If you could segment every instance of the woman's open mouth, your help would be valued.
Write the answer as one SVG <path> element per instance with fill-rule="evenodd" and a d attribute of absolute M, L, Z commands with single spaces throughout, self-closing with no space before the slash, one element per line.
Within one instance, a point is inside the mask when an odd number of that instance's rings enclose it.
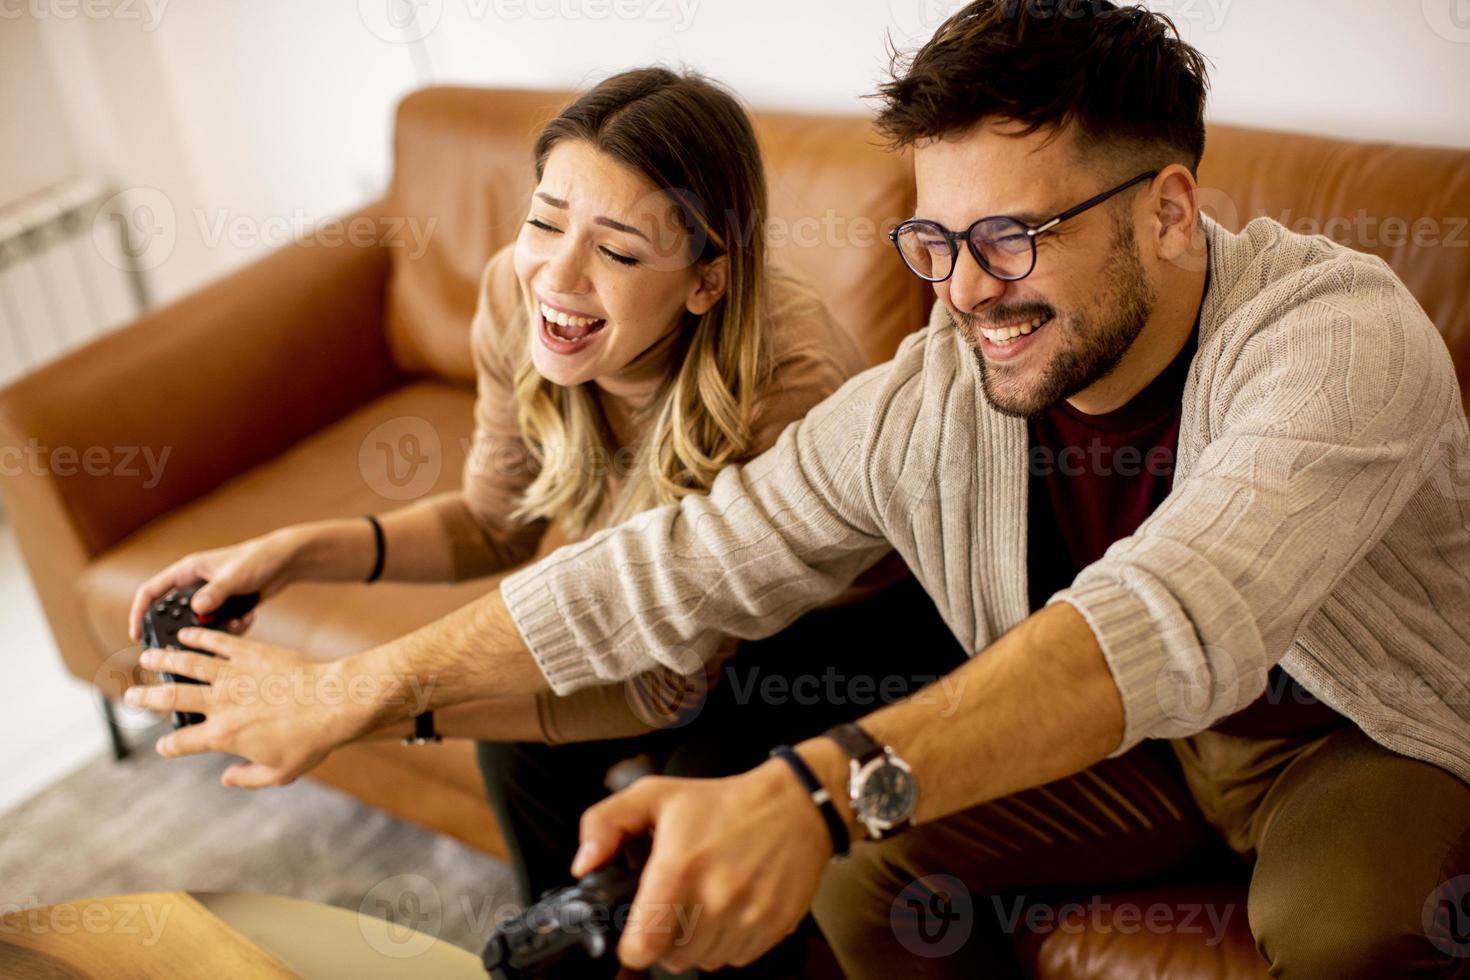
<path fill-rule="evenodd" d="M 983 352 L 986 357 L 998 360 L 1008 359 L 1019 355 L 1033 342 L 1035 335 L 1051 322 L 1055 315 L 1048 314 L 1034 317 L 1028 320 L 1016 321 L 1000 327 L 978 327 Z"/>
<path fill-rule="evenodd" d="M 606 319 L 583 316 L 559 309 L 538 301 L 541 339 L 544 345 L 555 353 L 564 354 L 575 353 L 588 345 L 607 324 Z"/>

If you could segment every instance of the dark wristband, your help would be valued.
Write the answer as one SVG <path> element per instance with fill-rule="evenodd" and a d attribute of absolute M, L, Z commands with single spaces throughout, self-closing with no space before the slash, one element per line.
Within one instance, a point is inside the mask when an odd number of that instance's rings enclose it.
<path fill-rule="evenodd" d="M 782 759 L 788 764 L 809 794 L 813 802 L 818 808 L 827 826 L 835 857 L 844 857 L 850 851 L 850 836 L 832 800 L 830 792 L 824 787 L 804 761 L 787 745 L 781 745 L 771 750 L 770 757 Z"/>
<path fill-rule="evenodd" d="M 431 744 L 442 742 L 442 737 L 435 731 L 433 711 L 427 710 L 415 716 L 415 732 L 413 736 L 405 737 L 401 743 L 408 746 Z"/>
<path fill-rule="evenodd" d="M 369 522 L 374 532 L 376 549 L 376 559 L 371 572 L 365 581 L 369 583 L 376 581 L 380 576 L 383 570 L 385 561 L 385 540 L 383 531 L 377 518 L 372 515 L 365 515 L 365 519 Z"/>

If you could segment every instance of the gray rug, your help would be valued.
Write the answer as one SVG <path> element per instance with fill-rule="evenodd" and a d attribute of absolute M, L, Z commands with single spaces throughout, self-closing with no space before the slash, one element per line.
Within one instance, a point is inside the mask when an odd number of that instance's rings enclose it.
<path fill-rule="evenodd" d="M 249 791 L 225 789 L 217 781 L 229 759 L 217 755 L 164 760 L 151 750 L 164 728 L 128 734 L 135 753 L 120 764 L 102 756 L 0 817 L 0 912 L 72 899 L 147 891 L 254 891 L 302 898 L 384 917 L 393 910 L 414 909 L 421 929 L 478 954 L 494 924 L 514 907 L 516 887 L 508 865 L 449 838 L 406 823 L 308 779 L 280 789 Z"/>

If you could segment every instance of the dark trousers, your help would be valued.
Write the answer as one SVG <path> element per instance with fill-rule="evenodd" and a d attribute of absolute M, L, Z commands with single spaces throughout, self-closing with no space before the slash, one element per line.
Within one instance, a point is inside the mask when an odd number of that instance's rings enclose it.
<path fill-rule="evenodd" d="M 699 714 L 682 726 L 628 739 L 559 745 L 480 742 L 477 749 L 480 767 L 526 901 L 570 882 L 569 867 L 578 844 L 579 817 L 584 810 L 607 795 L 604 781 L 611 766 L 632 756 L 648 753 L 666 776 L 709 777 L 732 775 L 760 765 L 775 745 L 797 743 L 842 722 L 857 719 L 944 676 L 964 662 L 965 652 L 939 617 L 931 599 L 911 576 L 861 603 L 811 612 L 774 637 L 745 643 L 724 665 Z M 739 976 L 800 976 L 801 942 L 785 943 Z"/>

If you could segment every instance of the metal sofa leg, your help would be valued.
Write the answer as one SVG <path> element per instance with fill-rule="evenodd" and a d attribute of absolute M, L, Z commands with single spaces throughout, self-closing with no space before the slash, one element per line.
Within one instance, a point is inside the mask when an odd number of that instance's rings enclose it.
<path fill-rule="evenodd" d="M 115 761 L 121 761 L 129 755 L 130 749 L 125 740 L 116 719 L 115 710 L 111 700 L 106 695 L 99 692 L 99 697 L 103 716 L 108 732 Z"/>

